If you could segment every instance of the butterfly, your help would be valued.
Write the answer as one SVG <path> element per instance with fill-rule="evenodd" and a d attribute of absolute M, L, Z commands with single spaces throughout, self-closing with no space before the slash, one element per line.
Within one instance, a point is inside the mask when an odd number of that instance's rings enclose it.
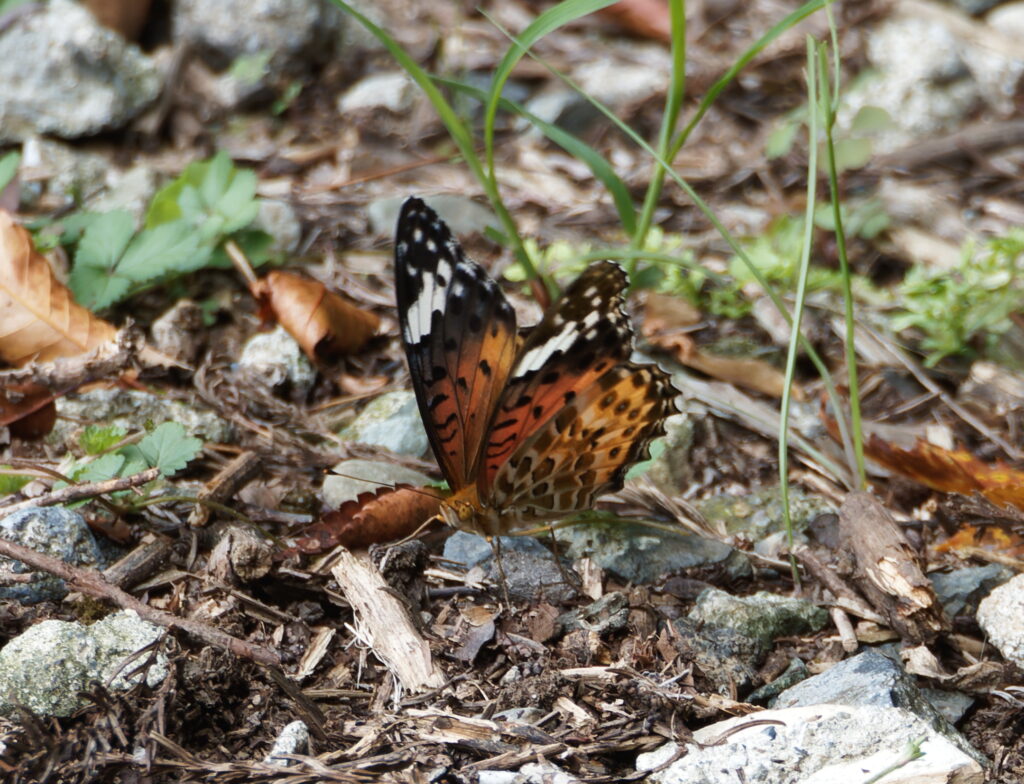
<path fill-rule="evenodd" d="M 649 456 L 649 442 L 664 433 L 663 420 L 675 410 L 676 389 L 657 366 L 631 363 L 633 332 L 624 307 L 625 271 L 610 260 L 591 264 L 549 309 L 523 342 L 518 340 L 515 313 L 498 285 L 480 265 L 468 259 L 445 223 L 420 199 L 413 197 L 403 203 L 398 221 L 395 244 L 396 297 L 402 336 L 414 391 L 432 450 L 453 494 L 442 503 L 441 515 L 451 526 L 490 537 L 527 529 L 591 507 L 598 496 L 621 489 L 628 467 Z"/>

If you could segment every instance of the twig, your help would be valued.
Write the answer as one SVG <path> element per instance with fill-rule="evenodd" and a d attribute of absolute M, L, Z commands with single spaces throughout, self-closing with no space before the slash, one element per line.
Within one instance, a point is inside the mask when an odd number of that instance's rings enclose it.
<path fill-rule="evenodd" d="M 115 492 L 143 485 L 156 479 L 160 474 L 160 468 L 152 468 L 134 475 L 102 481 L 72 485 L 36 498 L 26 500 L 0 509 L 3 517 L 26 508 L 52 506 Z"/>
<path fill-rule="evenodd" d="M 152 608 L 134 597 L 109 583 L 98 573 L 92 570 L 72 566 L 61 560 L 0 538 L 0 554 L 61 578 L 73 589 L 93 597 L 107 600 L 125 609 L 133 610 L 143 619 L 167 628 L 176 628 L 204 642 L 227 651 L 238 657 L 249 659 L 265 666 L 280 667 L 280 658 L 276 653 L 266 648 L 243 641 L 204 623 L 191 619 L 180 618 L 170 613 Z"/>

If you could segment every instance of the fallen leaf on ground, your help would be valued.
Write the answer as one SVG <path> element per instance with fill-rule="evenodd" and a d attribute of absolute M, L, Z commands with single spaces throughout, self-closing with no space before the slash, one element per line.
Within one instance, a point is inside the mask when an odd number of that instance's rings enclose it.
<path fill-rule="evenodd" d="M 378 316 L 349 303 L 339 295 L 330 291 L 320 282 L 288 272 L 273 271 L 256 283 L 253 294 L 260 300 L 262 319 L 279 322 L 295 339 L 312 361 L 330 355 L 343 355 L 358 352 L 376 333 L 381 322 Z"/>
<path fill-rule="evenodd" d="M 666 42 L 671 42 L 671 25 L 668 4 L 662 0 L 620 0 L 620 1 L 600 11 L 601 15 L 615 21 L 623 28 L 638 35 Z"/>
<path fill-rule="evenodd" d="M 74 302 L 69 289 L 57 280 L 48 262 L 35 249 L 30 234 L 15 222 L 9 213 L 0 211 L 0 359 L 16 367 L 32 361 L 43 361 L 82 354 L 114 339 L 116 332 L 115 327 Z"/>
<path fill-rule="evenodd" d="M 935 551 L 940 553 L 949 552 L 956 552 L 966 555 L 971 555 L 979 551 L 998 553 L 1019 559 L 1024 557 L 1024 539 L 1018 533 L 995 526 L 976 526 L 968 524 L 963 526 L 947 540 L 935 546 Z"/>
<path fill-rule="evenodd" d="M 319 521 L 306 528 L 294 547 L 284 552 L 283 557 L 297 552 L 309 554 L 320 553 L 340 544 L 351 549 L 400 539 L 413 533 L 440 510 L 441 497 L 430 489 L 417 489 L 401 485 L 395 488 L 385 487 L 359 494 L 356 500 L 346 502 L 338 509 L 325 513 Z"/>
<path fill-rule="evenodd" d="M 784 388 L 785 375 L 771 364 L 755 358 L 730 358 L 702 352 L 689 336 L 680 334 L 670 335 L 647 334 L 645 330 L 646 337 L 652 344 L 669 351 L 678 361 L 713 378 L 747 388 L 775 398 L 781 398 Z M 801 389 L 794 384 L 793 397 L 797 400 L 803 400 L 804 396 Z"/>
<path fill-rule="evenodd" d="M 1024 511 L 1024 473 L 1000 461 L 991 466 L 978 459 L 965 449 L 949 450 L 919 439 L 914 447 L 908 450 L 887 442 L 875 435 L 870 435 L 865 444 L 865 455 L 897 474 L 914 480 L 930 488 L 944 492 L 952 492 L 968 495 L 977 492 L 996 504 L 1009 504 Z"/>
<path fill-rule="evenodd" d="M 52 392 L 44 386 L 30 382 L 18 384 L 9 384 L 0 389 L 0 427 L 7 426 L 13 436 L 28 440 L 41 438 L 50 432 L 56 420 L 56 409 Z"/>

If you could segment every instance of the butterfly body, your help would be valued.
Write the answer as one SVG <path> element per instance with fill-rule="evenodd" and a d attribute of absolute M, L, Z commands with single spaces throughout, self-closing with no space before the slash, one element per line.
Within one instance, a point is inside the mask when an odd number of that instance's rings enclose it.
<path fill-rule="evenodd" d="M 402 334 L 418 404 L 434 454 L 454 494 L 443 503 L 442 515 L 454 527 L 491 536 L 530 528 L 590 507 L 599 495 L 619 489 L 629 466 L 645 457 L 650 441 L 663 433 L 663 419 L 674 410 L 675 390 L 659 368 L 631 363 L 632 331 L 624 306 L 625 272 L 613 262 L 598 262 L 588 267 L 522 342 L 517 341 L 515 315 L 500 289 L 481 267 L 466 257 L 446 226 L 420 199 L 410 198 L 402 207 L 396 237 L 396 289 Z"/>

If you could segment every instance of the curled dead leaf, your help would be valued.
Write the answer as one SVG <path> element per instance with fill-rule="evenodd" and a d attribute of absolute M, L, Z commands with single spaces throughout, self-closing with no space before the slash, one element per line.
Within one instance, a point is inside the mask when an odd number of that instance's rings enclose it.
<path fill-rule="evenodd" d="M 8 384 L 0 389 L 0 426 L 7 426 L 13 436 L 29 440 L 41 438 L 51 431 L 56 419 L 56 408 L 54 402 L 54 396 L 49 389 L 44 386 L 30 382 L 16 384 Z"/>
<path fill-rule="evenodd" d="M 375 335 L 380 325 L 379 317 L 348 302 L 339 295 L 330 291 L 320 282 L 288 272 L 273 271 L 255 285 L 254 292 L 261 304 L 261 316 L 266 320 L 273 320 L 282 325 L 296 340 L 310 359 L 332 355 L 343 355 L 357 352 Z"/>
<path fill-rule="evenodd" d="M 441 499 L 437 491 L 429 488 L 415 489 L 403 484 L 395 488 L 383 487 L 359 495 L 356 500 L 346 502 L 338 509 L 325 513 L 319 521 L 306 528 L 294 547 L 284 553 L 284 557 L 294 552 L 310 554 L 320 553 L 340 544 L 351 549 L 400 539 L 413 533 L 440 510 Z"/>
<path fill-rule="evenodd" d="M 21 366 L 31 361 L 47 361 L 60 357 L 74 356 L 90 351 L 115 339 L 115 327 L 74 302 L 69 289 L 57 280 L 48 262 L 35 249 L 30 234 L 15 222 L 9 213 L 0 211 L 0 359 L 14 366 Z"/>

